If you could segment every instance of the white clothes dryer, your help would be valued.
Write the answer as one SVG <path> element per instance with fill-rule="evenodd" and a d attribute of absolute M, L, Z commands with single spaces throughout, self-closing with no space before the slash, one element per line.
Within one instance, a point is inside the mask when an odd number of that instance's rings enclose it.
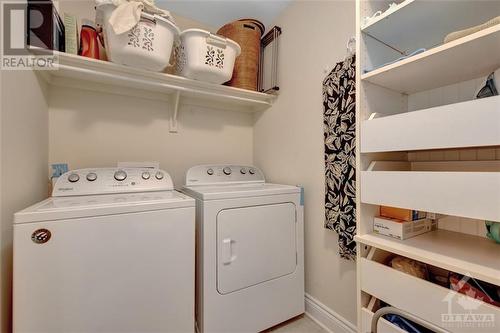
<path fill-rule="evenodd" d="M 14 225 L 14 261 L 13 310 L 14 332 L 194 332 L 195 221 L 195 203 L 193 199 L 174 190 L 170 175 L 161 170 L 101 168 L 71 171 L 61 176 L 56 182 L 52 197 L 15 214 Z"/>
<path fill-rule="evenodd" d="M 258 332 L 287 320 L 304 312 L 303 210 L 302 194 L 301 187 L 266 183 L 261 171 L 254 167 L 230 165 L 206 165 L 190 168 L 186 176 L 186 185 L 182 191 L 196 199 L 197 250 L 196 293 L 196 315 L 198 328 L 202 333 L 243 332 Z"/>

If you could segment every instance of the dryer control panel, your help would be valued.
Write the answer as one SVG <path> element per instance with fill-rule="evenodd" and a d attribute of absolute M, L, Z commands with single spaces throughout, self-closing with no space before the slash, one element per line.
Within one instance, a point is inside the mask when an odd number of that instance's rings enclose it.
<path fill-rule="evenodd" d="M 52 195 L 55 197 L 66 196 L 87 195 L 123 193 L 158 191 L 168 191 L 174 189 L 172 179 L 168 173 L 160 169 L 142 168 L 97 168 L 95 169 L 82 169 L 70 171 L 64 174 L 58 178 L 54 186 Z"/>
<path fill-rule="evenodd" d="M 187 172 L 186 177 L 186 186 L 207 185 L 221 185 L 225 183 L 229 184 L 246 183 L 264 183 L 265 179 L 261 170 L 253 166 L 231 165 L 201 165 L 190 168 Z"/>

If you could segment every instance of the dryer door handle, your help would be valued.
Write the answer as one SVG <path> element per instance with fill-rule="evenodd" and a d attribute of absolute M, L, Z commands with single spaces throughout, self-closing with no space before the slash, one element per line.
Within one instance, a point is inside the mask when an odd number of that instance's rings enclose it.
<path fill-rule="evenodd" d="M 222 261 L 224 265 L 228 265 L 232 263 L 236 258 L 236 255 L 233 255 L 233 243 L 235 243 L 235 241 L 230 238 L 224 238 L 222 242 Z"/>

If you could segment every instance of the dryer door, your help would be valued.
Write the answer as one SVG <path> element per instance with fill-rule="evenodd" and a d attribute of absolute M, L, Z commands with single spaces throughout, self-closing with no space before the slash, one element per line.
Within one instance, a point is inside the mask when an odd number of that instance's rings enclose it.
<path fill-rule="evenodd" d="M 217 287 L 219 293 L 225 294 L 293 273 L 296 267 L 296 206 L 292 203 L 277 204 L 227 209 L 220 211 L 217 217 Z"/>

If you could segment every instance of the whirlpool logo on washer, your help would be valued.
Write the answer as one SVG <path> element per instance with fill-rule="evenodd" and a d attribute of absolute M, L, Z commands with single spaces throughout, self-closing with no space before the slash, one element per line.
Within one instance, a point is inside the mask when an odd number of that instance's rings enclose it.
<path fill-rule="evenodd" d="M 111 187 L 127 187 L 130 185 L 127 183 L 122 183 L 118 184 L 112 184 Z M 131 184 L 134 185 L 135 185 L 135 183 Z"/>
<path fill-rule="evenodd" d="M 43 244 L 49 241 L 51 237 L 51 232 L 47 229 L 41 228 L 43 229 L 38 229 L 33 232 L 31 236 L 32 241 L 37 244 Z"/>
<path fill-rule="evenodd" d="M 63 192 L 72 191 L 75 189 L 72 187 L 59 187 L 61 188 L 57 188 L 57 190 Z"/>

